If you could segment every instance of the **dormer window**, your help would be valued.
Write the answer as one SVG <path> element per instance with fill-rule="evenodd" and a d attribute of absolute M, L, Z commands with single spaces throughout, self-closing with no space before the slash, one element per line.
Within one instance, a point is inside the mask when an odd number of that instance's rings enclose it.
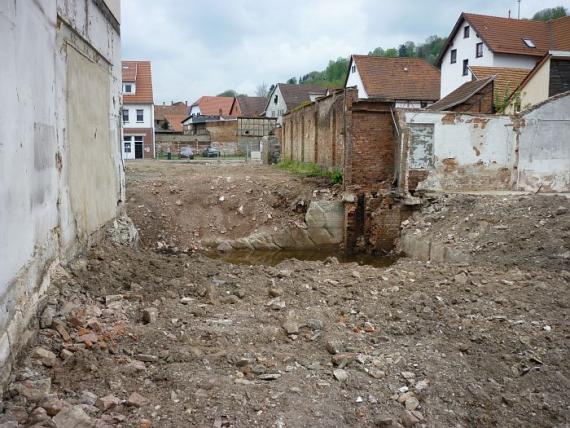
<path fill-rule="evenodd" d="M 356 66 L 354 65 L 352 65 L 351 70 L 352 73 L 355 73 L 356 71 Z"/>
<path fill-rule="evenodd" d="M 465 26 L 464 29 L 464 38 L 469 38 L 470 32 L 470 26 Z"/>
<path fill-rule="evenodd" d="M 526 46 L 530 48 L 534 48 L 536 47 L 534 43 L 531 39 L 525 38 L 522 39 Z"/>
<path fill-rule="evenodd" d="M 123 86 L 123 93 L 127 94 L 131 94 L 135 93 L 135 84 L 133 83 L 124 83 Z"/>

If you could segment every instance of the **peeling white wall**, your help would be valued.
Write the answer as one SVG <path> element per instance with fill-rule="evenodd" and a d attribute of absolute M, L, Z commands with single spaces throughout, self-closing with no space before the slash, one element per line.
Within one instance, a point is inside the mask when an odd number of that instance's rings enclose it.
<path fill-rule="evenodd" d="M 124 179 L 120 156 L 120 126 L 119 117 L 121 72 L 120 63 L 120 35 L 95 0 L 61 0 L 21 1 L 0 1 L 0 36 L 3 46 L 0 56 L 0 118 L 0 263 L 0 387 L 6 381 L 15 355 L 30 336 L 29 324 L 40 306 L 39 302 L 49 284 L 52 271 L 87 245 L 93 234 L 117 214 L 124 196 Z M 70 82 L 79 83 L 79 88 L 67 87 Z"/>
<path fill-rule="evenodd" d="M 409 112 L 405 114 L 406 124 L 431 124 L 433 128 L 432 167 L 427 169 L 429 176 L 418 185 L 418 189 L 441 191 L 446 190 L 500 190 L 510 186 L 510 171 L 514 163 L 514 150 L 516 142 L 516 136 L 511 118 L 507 116 L 490 116 L 434 112 Z"/>
<path fill-rule="evenodd" d="M 570 192 L 570 95 L 556 97 L 524 115 L 524 128 L 522 128 L 519 143 L 519 154 L 517 188 L 523 190 L 547 192 Z"/>
<path fill-rule="evenodd" d="M 402 153 L 403 164 L 398 158 L 399 177 L 403 184 L 413 176 L 420 177 L 417 190 L 440 191 L 470 191 L 511 190 L 553 192 L 570 192 L 570 94 L 562 94 L 548 100 L 533 110 L 519 116 L 467 114 L 448 112 L 420 112 L 398 111 L 401 133 L 399 148 Z M 433 138 L 425 134 L 433 125 Z M 421 132 L 420 138 L 413 138 L 413 133 Z"/>

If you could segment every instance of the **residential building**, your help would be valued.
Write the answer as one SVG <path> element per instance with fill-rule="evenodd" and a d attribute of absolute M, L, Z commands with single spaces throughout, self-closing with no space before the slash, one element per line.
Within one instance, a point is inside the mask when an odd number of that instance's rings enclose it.
<path fill-rule="evenodd" d="M 440 71 L 421 58 L 410 58 L 404 57 L 400 58 L 371 56 L 372 55 L 352 55 L 349 64 L 349 68 L 344 88 L 357 87 L 359 99 L 376 98 L 384 98 L 394 100 L 397 108 L 424 108 L 439 99 Z"/>
<path fill-rule="evenodd" d="M 496 111 L 502 112 L 507 102 L 511 95 L 525 78 L 531 70 L 520 68 L 495 67 L 471 66 L 470 69 L 473 79 L 485 79 L 489 77 L 494 77 L 493 86 L 493 102 Z"/>
<path fill-rule="evenodd" d="M 453 28 L 436 62 L 441 69 L 441 97 L 445 96 L 472 79 L 472 66 L 494 67 L 522 69 L 531 70 L 541 58 L 551 50 L 570 50 L 570 16 L 547 21 L 522 20 L 466 13 L 462 13 Z"/>
<path fill-rule="evenodd" d="M 203 96 L 191 105 L 190 112 L 190 116 L 197 116 L 201 115 L 210 116 L 229 116 L 234 101 L 234 97 L 210 96 Z"/>
<path fill-rule="evenodd" d="M 552 51 L 543 57 L 518 86 L 509 99 L 507 109 L 508 114 L 521 111 L 543 102 L 549 98 L 565 92 L 570 91 L 570 51 Z"/>
<path fill-rule="evenodd" d="M 309 84 L 289 84 L 277 83 L 270 93 L 266 101 L 266 105 L 263 114 L 269 118 L 276 118 L 278 126 L 282 124 L 282 116 L 286 113 L 304 103 L 309 103 L 315 101 L 318 97 L 325 96 L 328 91 L 320 86 Z"/>
<path fill-rule="evenodd" d="M 219 148 L 223 155 L 234 155 L 238 152 L 237 143 L 237 117 L 233 116 L 205 115 L 195 115 L 187 117 L 182 123 L 184 130 L 184 136 L 191 142 L 191 146 L 197 154 L 203 149 L 211 146 Z"/>
<path fill-rule="evenodd" d="M 123 132 L 122 153 L 124 159 L 132 159 L 155 158 L 154 108 L 151 65 L 150 61 L 122 61 L 122 68 L 123 105 L 122 110 Z"/>
<path fill-rule="evenodd" d="M 230 110 L 230 115 L 232 116 L 247 117 L 252 118 L 261 116 L 264 110 L 267 103 L 267 97 L 258 97 L 240 96 L 235 97 Z"/>
<path fill-rule="evenodd" d="M 193 140 L 187 135 L 185 135 L 182 122 L 189 116 L 189 107 L 187 102 L 171 102 L 170 104 L 154 105 L 154 126 L 156 153 L 157 158 L 165 157 L 169 152 L 176 157 L 180 152 L 181 148 L 189 145 Z"/>

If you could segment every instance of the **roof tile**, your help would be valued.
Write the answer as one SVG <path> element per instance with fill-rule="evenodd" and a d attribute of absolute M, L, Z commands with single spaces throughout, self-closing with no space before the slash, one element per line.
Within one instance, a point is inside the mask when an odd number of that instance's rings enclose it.
<path fill-rule="evenodd" d="M 450 93 L 446 96 L 428 107 L 427 109 L 433 111 L 444 111 L 450 108 L 458 105 L 466 101 L 493 81 L 494 77 L 491 76 L 483 79 L 470 81 L 465 83 L 455 90 Z"/>
<path fill-rule="evenodd" d="M 122 78 L 124 82 L 135 82 L 136 87 L 135 94 L 123 94 L 123 104 L 153 104 L 153 98 L 151 61 L 122 61 Z"/>

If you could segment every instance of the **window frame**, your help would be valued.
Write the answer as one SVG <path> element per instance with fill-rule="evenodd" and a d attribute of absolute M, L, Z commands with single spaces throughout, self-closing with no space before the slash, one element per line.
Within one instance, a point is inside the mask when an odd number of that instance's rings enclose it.
<path fill-rule="evenodd" d="M 483 57 L 483 42 L 478 42 L 480 43 L 476 43 L 476 58 L 480 58 Z"/>
<path fill-rule="evenodd" d="M 129 109 L 122 108 L 122 115 L 123 123 L 130 123 L 130 113 Z M 126 120 L 125 117 L 125 112 L 126 114 Z"/>
<path fill-rule="evenodd" d="M 136 122 L 139 123 L 143 123 L 144 121 L 144 109 L 136 109 Z M 141 119 L 139 121 L 139 112 L 140 114 Z"/>
<path fill-rule="evenodd" d="M 462 76 L 468 76 L 469 72 L 469 64 L 468 59 L 464 59 L 463 62 Z"/>
<path fill-rule="evenodd" d="M 457 61 L 457 49 L 452 49 L 450 52 L 450 62 L 451 64 L 455 64 Z"/>
<path fill-rule="evenodd" d="M 351 67 L 351 72 L 354 73 L 356 72 L 356 66 L 354 63 Z"/>
<path fill-rule="evenodd" d="M 464 27 L 463 28 L 463 38 L 465 39 L 470 37 L 470 26 L 468 25 Z"/>

